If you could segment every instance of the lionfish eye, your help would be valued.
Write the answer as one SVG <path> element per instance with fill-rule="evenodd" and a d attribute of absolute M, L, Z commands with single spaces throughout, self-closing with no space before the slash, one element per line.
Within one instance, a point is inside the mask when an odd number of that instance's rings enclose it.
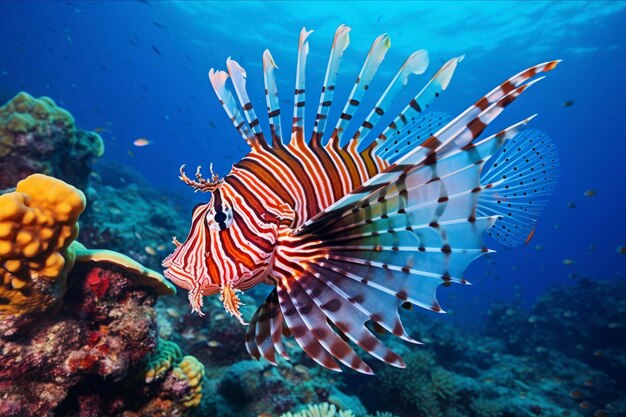
<path fill-rule="evenodd" d="M 212 207 L 207 215 L 207 220 L 209 227 L 217 231 L 224 230 L 232 224 L 233 220 L 233 213 L 231 208 L 225 204 L 223 204 L 218 208 Z"/>

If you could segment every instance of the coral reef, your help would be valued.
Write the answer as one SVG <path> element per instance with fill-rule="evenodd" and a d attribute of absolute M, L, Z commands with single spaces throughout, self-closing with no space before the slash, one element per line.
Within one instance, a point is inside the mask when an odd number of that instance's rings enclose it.
<path fill-rule="evenodd" d="M 493 305 L 489 311 L 490 324 L 490 335 L 505 334 L 508 350 L 528 354 L 543 354 L 549 349 L 558 351 L 568 356 L 579 359 L 592 366 L 605 371 L 622 383 L 626 384 L 626 355 L 623 350 L 626 345 L 626 301 L 622 295 L 626 292 L 626 280 L 608 281 L 594 281 L 587 279 L 580 279 L 572 286 L 555 288 L 541 295 L 529 313 L 501 304 Z"/>
<path fill-rule="evenodd" d="M 204 365 L 193 356 L 188 355 L 183 357 L 181 361 L 174 370 L 173 374 L 179 379 L 187 382 L 188 389 L 184 395 L 179 396 L 181 404 L 188 408 L 197 407 L 201 402 L 203 394 L 203 386 L 202 381 L 205 374 L 205 370 Z"/>
<path fill-rule="evenodd" d="M 118 164 L 95 165 L 90 175 L 90 159 L 103 153 L 99 136 L 77 130 L 70 115 L 46 98 L 35 99 L 22 92 L 0 110 L 0 190 L 35 171 L 53 174 L 83 188 L 89 182 L 84 195 L 74 187 L 44 175 L 34 175 L 19 183 L 15 190 L 0 196 L 0 391 L 0 416 L 185 416 L 382 417 L 455 417 L 626 416 L 623 388 L 626 383 L 626 300 L 626 282 L 579 280 L 573 286 L 556 288 L 540 296 L 530 311 L 509 303 L 491 304 L 484 333 L 469 331 L 460 326 L 414 310 L 407 329 L 426 346 L 408 346 L 382 335 L 386 343 L 404 356 L 408 369 L 396 369 L 371 360 L 376 376 L 368 377 L 349 372 L 338 374 L 319 368 L 288 337 L 284 344 L 291 361 L 279 360 L 278 366 L 250 359 L 243 342 L 246 328 L 225 312 L 217 297 L 205 299 L 206 316 L 191 315 L 185 297 L 159 297 L 176 291 L 157 271 L 172 234 L 180 236 L 188 230 L 180 208 L 129 167 Z M 242 296 L 244 317 L 250 318 L 267 289 L 260 286 Z M 76 241 L 80 214 L 82 243 L 106 250 L 90 250 Z M 182 198 L 185 208 L 192 204 Z"/>
<path fill-rule="evenodd" d="M 117 383 L 125 378 L 133 366 L 137 366 L 144 357 L 154 349 L 156 336 L 156 321 L 152 307 L 157 295 L 148 288 L 136 282 L 134 274 L 113 264 L 103 263 L 82 262 L 76 264 L 68 276 L 68 289 L 62 306 L 56 314 L 42 317 L 15 336 L 0 338 L 0 349 L 3 353 L 0 359 L 0 386 L 5 394 L 0 400 L 0 414 L 5 416 L 52 415 L 53 411 L 61 414 L 83 409 L 90 401 L 82 401 L 88 396 L 92 397 L 100 392 L 106 392 L 105 387 Z M 104 416 L 116 410 L 102 410 Z M 112 403 L 123 407 L 124 402 Z M 96 391 L 87 390 L 88 385 Z"/>
<path fill-rule="evenodd" d="M 98 165 L 98 171 L 92 176 L 91 185 L 86 191 L 88 206 L 82 217 L 81 240 L 89 246 L 114 250 L 128 255 L 147 266 L 156 269 L 160 268 L 161 261 L 172 249 L 172 235 L 184 237 L 188 229 L 188 225 L 167 196 L 154 190 L 136 173 L 128 168 L 119 170 L 125 176 L 119 176 L 114 182 L 108 167 L 102 171 L 103 166 Z"/>
<path fill-rule="evenodd" d="M 27 93 L 21 92 L 0 108 L 0 189 L 7 189 L 22 179 L 34 173 L 41 173 L 56 177 L 82 189 L 86 186 L 92 160 L 102 155 L 104 151 L 103 140 L 95 133 L 77 129 L 70 113 L 56 105 L 50 97 L 34 98 Z"/>
<path fill-rule="evenodd" d="M 179 347 L 170 342 L 157 343 L 157 324 L 154 306 L 158 295 L 175 294 L 175 289 L 162 275 L 143 266 L 125 255 L 106 250 L 90 250 L 74 240 L 78 232 L 77 218 L 84 208 L 85 200 L 82 192 L 61 181 L 38 173 L 18 183 L 16 191 L 0 196 L 0 224 L 2 228 L 0 271 L 2 278 L 2 308 L 0 312 L 0 387 L 4 395 L 0 399 L 0 414 L 4 416 L 115 415 L 133 410 L 129 416 L 184 415 L 199 406 L 203 393 L 204 366 L 193 356 L 182 357 Z"/>
<path fill-rule="evenodd" d="M 345 375 L 345 386 L 351 387 L 350 393 L 357 394 L 369 409 L 389 410 L 400 416 L 422 417 L 455 416 L 501 417 L 528 416 L 580 416 L 591 415 L 595 412 L 608 412 L 610 416 L 623 415 L 626 410 L 626 402 L 623 398 L 619 376 L 593 362 L 586 363 L 561 351 L 556 340 L 563 330 L 546 330 L 546 335 L 526 333 L 518 335 L 527 347 L 513 350 L 509 349 L 509 330 L 518 331 L 516 327 L 522 321 L 528 323 L 528 316 L 523 320 L 515 316 L 523 312 L 508 304 L 493 308 L 498 325 L 492 337 L 468 332 L 453 324 L 430 320 L 425 316 L 416 317 L 412 322 L 412 332 L 427 345 L 408 348 L 396 345 L 397 350 L 402 352 L 407 366 L 405 370 L 375 365 L 375 382 L 363 381 L 361 376 Z M 567 307 L 572 313 L 589 308 L 574 300 L 583 294 L 592 300 L 601 295 L 607 296 L 608 288 L 615 288 L 616 282 L 585 282 L 586 293 L 572 287 L 572 297 L 562 302 L 560 308 Z M 551 298 L 550 292 L 540 298 L 533 309 L 534 314 L 547 308 L 544 303 Z M 582 344 L 595 343 L 593 331 L 579 336 Z M 533 340 L 545 340 L 549 335 L 553 343 L 534 344 Z M 607 351 L 619 356 L 617 345 Z M 559 311 L 558 303 L 552 303 L 550 308 Z M 553 294 L 564 295 L 562 287 Z M 615 317 L 616 313 L 606 314 L 607 318 Z M 503 317 L 512 320 L 507 326 Z M 428 334 L 428 338 L 421 338 L 419 334 Z M 388 342 L 394 346 L 393 339 Z"/>

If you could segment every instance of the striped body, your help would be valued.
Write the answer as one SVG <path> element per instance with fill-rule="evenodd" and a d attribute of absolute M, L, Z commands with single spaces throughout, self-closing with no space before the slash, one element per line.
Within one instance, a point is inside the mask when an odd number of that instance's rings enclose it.
<path fill-rule="evenodd" d="M 198 191 L 212 193 L 210 201 L 193 209 L 191 231 L 183 244 L 174 239 L 176 250 L 164 260 L 165 276 L 188 291 L 192 309 L 201 314 L 203 296 L 219 293 L 226 310 L 243 322 L 236 293 L 264 282 L 275 287 L 251 319 L 246 336 L 246 347 L 252 356 L 276 363 L 276 353 L 286 358 L 281 338 L 290 334 L 311 358 L 329 369 L 342 370 L 336 361 L 365 374 L 373 372 L 346 340 L 351 341 L 376 358 L 394 366 L 404 367 L 403 361 L 370 331 L 370 327 L 416 343 L 404 329 L 397 308 L 412 305 L 443 313 L 435 295 L 438 285 L 467 284 L 463 271 L 473 260 L 490 251 L 482 240 L 485 232 L 509 247 L 521 243 L 532 230 L 556 182 L 557 153 L 550 139 L 540 131 L 522 131 L 534 115 L 484 139 L 479 138 L 485 128 L 515 99 L 541 78 L 531 79 L 556 67 L 558 61 L 545 62 L 514 75 L 456 117 L 425 111 L 448 86 L 461 56 L 447 62 L 375 139 L 370 137 L 411 74 L 422 74 L 428 66 L 428 53 L 420 49 L 409 56 L 351 138 L 342 140 L 390 45 L 389 36 L 381 35 L 374 42 L 330 135 L 325 135 L 341 60 L 349 42 L 349 28 L 341 25 L 335 34 L 311 136 L 307 139 L 305 127 L 305 71 L 309 32 L 303 29 L 300 36 L 290 141 L 283 141 L 274 59 L 268 50 L 262 55 L 271 144 L 266 140 L 246 89 L 246 71 L 235 61 L 227 59 L 228 72 L 210 70 L 209 78 L 219 100 L 235 128 L 252 149 L 225 177 L 204 179 L 198 170 L 192 181 L 181 168 L 181 180 Z M 225 85 L 230 78 L 234 93 Z M 483 171 L 488 160 L 493 166 Z"/>
<path fill-rule="evenodd" d="M 388 166 L 385 160 L 372 156 L 370 152 L 357 153 L 354 147 L 344 149 L 331 145 L 311 147 L 298 137 L 291 144 L 275 148 L 266 145 L 253 150 L 239 162 L 233 165 L 233 169 L 225 178 L 209 203 L 195 208 L 192 217 L 191 232 L 184 245 L 179 246 L 175 252 L 164 261 L 164 265 L 170 269 L 165 272 L 173 282 L 195 294 L 195 301 L 201 295 L 214 295 L 225 282 L 240 290 L 249 289 L 264 279 L 268 283 L 274 284 L 279 280 L 290 275 L 288 268 L 276 266 L 288 263 L 276 250 L 277 258 L 270 262 L 279 241 L 286 243 L 293 232 L 306 221 Z M 216 196 L 233 209 L 234 222 L 231 226 L 214 234 L 206 224 L 206 220 L 215 204 Z M 183 265 L 197 265 L 192 272 L 186 273 Z M 205 257 L 206 253 L 221 254 L 217 257 Z M 193 306 L 199 311 L 200 301 Z M 224 258 L 231 262 L 219 262 Z"/>

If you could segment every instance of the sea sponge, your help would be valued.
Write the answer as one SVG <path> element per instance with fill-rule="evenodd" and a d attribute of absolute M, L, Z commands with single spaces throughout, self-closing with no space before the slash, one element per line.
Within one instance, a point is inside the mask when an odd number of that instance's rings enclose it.
<path fill-rule="evenodd" d="M 149 383 L 165 375 L 173 366 L 173 365 L 181 360 L 182 355 L 180 347 L 176 343 L 159 338 L 156 350 L 151 355 L 146 358 L 145 363 L 146 375 L 145 379 L 147 383 Z"/>
<path fill-rule="evenodd" d="M 67 249 L 78 233 L 77 219 L 85 207 L 85 198 L 82 192 L 74 187 L 54 178 L 39 174 L 35 174 L 17 183 L 16 191 L 0 196 L 0 315 L 20 314 L 36 310 L 43 312 L 60 300 L 65 293 L 67 272 L 72 268 L 75 256 L 74 251 Z"/>
<path fill-rule="evenodd" d="M 189 387 L 186 393 L 180 400 L 183 406 L 187 408 L 197 407 L 201 403 L 203 392 L 203 379 L 205 372 L 204 365 L 197 359 L 193 356 L 188 355 L 183 357 L 182 361 L 177 365 L 173 372 L 179 379 L 188 381 Z"/>

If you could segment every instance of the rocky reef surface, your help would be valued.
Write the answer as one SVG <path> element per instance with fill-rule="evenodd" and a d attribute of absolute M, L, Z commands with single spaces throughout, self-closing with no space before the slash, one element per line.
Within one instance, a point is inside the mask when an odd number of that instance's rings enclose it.
<path fill-rule="evenodd" d="M 171 286 L 158 272 L 172 235 L 186 236 L 188 214 L 181 215 L 175 199 L 154 190 L 148 182 L 127 166 L 101 161 L 91 166 L 92 159 L 102 154 L 93 134 L 77 131 L 70 114 L 55 107 L 50 99 L 35 99 L 22 92 L 0 109 L 0 171 L 6 169 L 10 177 L 2 176 L 1 189 L 9 189 L 34 172 L 52 174 L 84 191 L 45 176 L 35 176 L 0 196 L 0 385 L 0 416 L 88 416 L 353 417 L 357 416 L 400 417 L 474 416 L 479 417 L 556 416 L 597 417 L 626 415 L 626 332 L 626 281 L 579 280 L 575 285 L 556 288 L 540 296 L 530 311 L 505 302 L 491 305 L 484 333 L 472 332 L 426 312 L 405 310 L 407 330 L 425 345 L 409 345 L 381 335 L 392 348 L 402 354 L 408 367 L 400 370 L 369 360 L 377 375 L 368 377 L 351 372 L 337 373 L 316 366 L 289 338 L 284 345 L 292 361 L 280 360 L 277 367 L 252 359 L 243 346 L 245 327 L 225 312 L 217 297 L 205 299 L 205 317 L 191 314 L 185 294 L 174 295 Z M 270 288 L 261 286 L 242 296 L 244 317 L 249 319 Z M 77 161 L 75 173 L 65 171 L 60 161 Z M 48 118 L 37 116 L 39 100 L 48 106 Z M 88 247 L 102 248 L 91 251 L 75 241 L 77 237 Z"/>

